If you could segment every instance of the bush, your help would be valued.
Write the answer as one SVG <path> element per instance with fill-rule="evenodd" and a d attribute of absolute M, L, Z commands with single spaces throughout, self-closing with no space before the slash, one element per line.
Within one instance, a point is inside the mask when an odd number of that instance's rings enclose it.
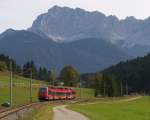
<path fill-rule="evenodd" d="M 1 61 L 0 62 L 0 71 L 3 71 L 7 69 L 7 66 L 5 62 Z"/>

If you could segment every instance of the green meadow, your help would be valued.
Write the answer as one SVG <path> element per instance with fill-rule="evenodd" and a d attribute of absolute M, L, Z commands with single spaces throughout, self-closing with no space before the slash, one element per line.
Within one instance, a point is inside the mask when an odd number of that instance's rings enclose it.
<path fill-rule="evenodd" d="M 13 76 L 13 106 L 16 106 L 29 103 L 30 91 L 29 92 L 30 88 L 29 90 L 30 86 L 29 88 L 30 79 L 18 76 Z M 5 102 L 9 102 L 10 96 L 9 98 L 10 92 L 9 85 L 10 77 L 8 72 L 0 72 L 0 104 L 3 104 Z M 39 85 L 44 85 L 45 83 L 41 81 L 37 80 L 32 80 L 32 85 L 33 83 L 32 90 L 32 96 L 33 102 L 34 102 L 38 101 L 38 97 L 37 96 L 39 87 L 41 86 Z"/>
<path fill-rule="evenodd" d="M 143 97 L 141 98 L 136 100 L 130 101 L 124 101 L 119 100 L 113 101 L 109 100 L 105 101 L 104 100 L 94 104 L 81 104 L 71 105 L 70 108 L 71 109 L 79 112 L 83 114 L 92 120 L 150 120 L 150 97 Z"/>

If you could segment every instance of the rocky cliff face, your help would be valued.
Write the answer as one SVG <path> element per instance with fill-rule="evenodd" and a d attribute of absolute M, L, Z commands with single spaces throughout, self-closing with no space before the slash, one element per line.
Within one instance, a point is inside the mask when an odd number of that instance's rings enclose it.
<path fill-rule="evenodd" d="M 149 39 L 150 37 L 150 36 L 146 34 L 145 36 L 145 32 L 150 32 L 149 31 L 149 28 L 145 28 L 144 26 L 146 25 L 150 26 L 146 23 L 150 20 L 137 20 L 136 18 L 132 17 L 128 17 L 124 20 L 119 20 L 117 17 L 113 16 L 105 16 L 105 15 L 101 13 L 96 11 L 94 12 L 89 12 L 79 8 L 73 9 L 67 7 L 63 7 L 55 6 L 54 7 L 50 9 L 47 13 L 41 15 L 34 21 L 32 27 L 28 30 L 33 31 L 39 30 L 45 34 L 49 37 L 58 42 L 66 42 L 80 39 L 85 38 L 103 38 L 113 43 L 117 43 L 121 41 L 123 41 L 125 46 L 132 45 L 140 44 L 142 43 L 143 45 L 141 38 L 144 39 Z"/>
<path fill-rule="evenodd" d="M 32 31 L 39 30 L 41 31 L 51 38 L 52 38 L 56 41 L 63 41 L 63 42 L 81 39 L 83 38 L 87 38 L 91 37 L 96 38 L 105 38 L 108 40 L 117 40 L 124 39 L 125 37 L 125 35 L 121 34 L 120 31 L 119 22 L 120 22 L 117 17 L 113 16 L 106 17 L 105 15 L 101 13 L 96 11 L 94 12 L 88 12 L 84 10 L 79 8 L 75 9 L 73 9 L 66 7 L 61 7 L 55 6 L 49 10 L 48 13 L 43 14 L 38 17 L 33 23 L 32 27 L 28 30 Z"/>

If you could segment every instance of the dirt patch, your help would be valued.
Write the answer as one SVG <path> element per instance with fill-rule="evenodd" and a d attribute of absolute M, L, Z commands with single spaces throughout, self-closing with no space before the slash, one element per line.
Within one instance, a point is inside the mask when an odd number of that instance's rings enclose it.
<path fill-rule="evenodd" d="M 53 108 L 54 115 L 53 120 L 90 120 L 88 118 L 79 113 L 75 112 L 71 110 L 69 110 L 65 107 L 67 106 L 65 105 L 61 106 L 58 106 Z"/>

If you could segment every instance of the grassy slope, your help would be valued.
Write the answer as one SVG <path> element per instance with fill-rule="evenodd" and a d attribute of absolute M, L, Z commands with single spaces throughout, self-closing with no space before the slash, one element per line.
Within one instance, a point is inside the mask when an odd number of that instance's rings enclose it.
<path fill-rule="evenodd" d="M 150 97 L 144 97 L 142 98 L 134 101 L 118 102 L 106 102 L 108 103 L 101 102 L 96 104 L 78 105 L 72 105 L 70 108 L 74 110 L 82 113 L 87 116 L 92 120 L 150 120 L 150 107 L 149 109 L 150 103 Z"/>
<path fill-rule="evenodd" d="M 14 106 L 28 103 L 29 101 L 29 79 L 18 76 L 14 76 L 13 79 L 14 83 L 13 92 L 13 104 Z M 0 72 L 0 104 L 4 103 L 5 102 L 9 101 L 9 82 L 10 78 L 9 77 L 9 73 L 7 72 Z M 33 80 L 33 93 L 32 91 L 33 97 L 33 101 L 37 101 L 38 100 L 37 97 L 38 90 L 39 86 L 36 84 L 45 84 L 42 82 L 37 80 Z"/>
<path fill-rule="evenodd" d="M 9 84 L 10 76 L 9 72 L 0 72 L 0 85 L 5 85 Z M 26 85 L 29 84 L 29 79 L 19 76 L 15 75 L 14 77 L 13 75 L 14 84 L 18 85 L 21 84 L 19 85 L 24 84 Z M 44 83 L 44 82 L 37 80 L 33 80 L 33 84 L 40 84 Z"/>

